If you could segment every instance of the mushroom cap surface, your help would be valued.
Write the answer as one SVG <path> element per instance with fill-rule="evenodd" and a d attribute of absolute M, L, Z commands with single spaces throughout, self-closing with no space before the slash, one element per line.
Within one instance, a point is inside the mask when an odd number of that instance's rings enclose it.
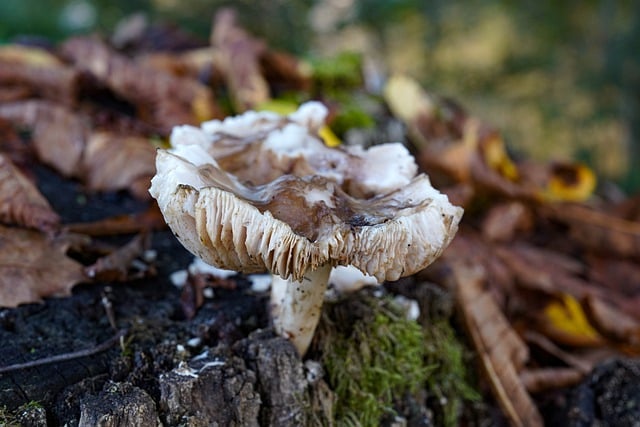
<path fill-rule="evenodd" d="M 271 112 L 258 112 L 250 111 L 241 115 L 203 123 L 200 128 L 188 125 L 175 127 L 171 136 L 171 146 L 198 145 L 216 160 L 220 168 L 236 176 L 241 182 L 254 185 L 265 184 L 287 174 L 298 176 L 320 175 L 338 183 L 346 192 L 355 197 L 366 198 L 402 187 L 408 184 L 417 172 L 417 166 L 413 157 L 401 143 L 389 143 L 377 145 L 365 150 L 359 146 L 352 146 L 331 148 L 324 145 L 318 133 L 328 113 L 326 107 L 318 102 L 311 101 L 304 104 L 295 112 L 285 117 Z"/>

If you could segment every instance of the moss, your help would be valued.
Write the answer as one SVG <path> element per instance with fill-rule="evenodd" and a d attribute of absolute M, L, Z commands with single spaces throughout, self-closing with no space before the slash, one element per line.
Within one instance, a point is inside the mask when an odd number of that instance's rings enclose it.
<path fill-rule="evenodd" d="M 405 404 L 411 400 L 427 406 L 432 413 L 434 425 L 457 426 L 467 403 L 480 400 L 480 395 L 470 384 L 468 377 L 469 354 L 457 337 L 454 329 L 449 322 L 452 313 L 447 310 L 437 314 L 431 313 L 427 320 L 422 316 L 422 324 L 406 319 L 402 310 L 389 295 L 379 298 L 373 296 L 370 291 L 364 290 L 342 301 L 326 305 L 318 330 L 317 349 L 327 373 L 329 385 L 336 395 L 336 426 L 377 426 L 396 415 L 396 408 L 412 411 Z"/>
<path fill-rule="evenodd" d="M 420 327 L 416 322 L 405 319 L 398 307 L 388 298 L 378 299 L 361 292 L 358 297 L 352 298 L 344 303 L 330 305 L 326 311 L 320 328 L 322 360 L 327 371 L 330 383 L 337 396 L 336 413 L 336 426 L 377 426 L 384 417 L 394 415 L 394 398 L 415 393 L 422 387 L 431 369 L 425 365 L 424 337 Z"/>
<path fill-rule="evenodd" d="M 469 401 L 473 402 L 481 400 L 479 392 L 469 383 L 467 370 L 468 362 L 465 348 L 456 337 L 455 332 L 446 318 L 436 319 L 422 330 L 425 336 L 425 351 L 426 363 L 435 367 L 427 379 L 427 388 L 430 396 L 433 396 L 432 406 L 434 410 L 436 425 L 451 426 L 457 426 L 464 404 Z"/>

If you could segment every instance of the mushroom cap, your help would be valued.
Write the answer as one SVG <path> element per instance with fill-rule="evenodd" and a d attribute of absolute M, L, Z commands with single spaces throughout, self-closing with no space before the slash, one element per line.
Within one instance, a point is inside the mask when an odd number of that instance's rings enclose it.
<path fill-rule="evenodd" d="M 271 112 L 248 112 L 241 115 L 203 123 L 201 127 L 181 126 L 174 128 L 171 138 L 171 146 L 199 145 L 214 158 L 222 169 L 235 175 L 241 182 L 256 185 L 266 184 L 285 174 L 300 176 L 319 175 L 335 181 L 348 193 L 355 197 L 366 198 L 402 187 L 408 184 L 417 172 L 417 166 L 413 157 L 401 143 L 389 143 L 374 146 L 366 150 L 359 146 L 331 148 L 325 146 L 318 133 L 328 113 L 326 107 L 322 103 L 312 101 L 304 104 L 295 112 L 287 116 L 281 116 Z"/>
<path fill-rule="evenodd" d="M 149 192 L 156 198 L 167 223 L 185 247 L 206 262 L 218 267 L 249 273 L 267 270 L 284 278 L 301 280 L 307 270 L 313 270 L 322 265 L 351 265 L 381 281 L 397 279 L 421 270 L 437 258 L 454 237 L 463 210 L 449 203 L 447 197 L 431 187 L 427 175 L 421 174 L 411 179 L 407 185 L 367 199 L 356 198 L 346 193 L 337 182 L 321 175 L 296 176 L 284 175 L 263 185 L 244 185 L 233 175 L 223 170 L 202 146 L 197 144 L 179 144 L 171 151 L 159 149 L 156 161 L 157 172 Z"/>

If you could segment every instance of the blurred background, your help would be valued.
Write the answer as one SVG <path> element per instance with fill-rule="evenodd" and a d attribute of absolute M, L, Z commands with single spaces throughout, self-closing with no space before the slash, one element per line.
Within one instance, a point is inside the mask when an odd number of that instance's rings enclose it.
<path fill-rule="evenodd" d="M 0 43 L 10 42 L 18 37 L 33 36 L 59 41 L 73 34 L 92 32 L 110 33 L 125 16 L 143 11 L 150 21 L 174 23 L 206 41 L 215 9 L 232 5 L 239 13 L 240 21 L 254 34 L 262 37 L 271 45 L 310 59 L 351 51 L 368 55 L 383 76 L 398 71 L 407 73 L 420 81 L 429 91 L 456 99 L 475 115 L 499 128 L 515 154 L 542 160 L 581 160 L 594 167 L 601 176 L 614 181 L 630 193 L 640 190 L 640 1 L 598 0 L 535 1 L 483 0 L 458 2 L 414 0 L 240 0 L 236 2 L 205 0 L 1 0 L 0 5 Z"/>

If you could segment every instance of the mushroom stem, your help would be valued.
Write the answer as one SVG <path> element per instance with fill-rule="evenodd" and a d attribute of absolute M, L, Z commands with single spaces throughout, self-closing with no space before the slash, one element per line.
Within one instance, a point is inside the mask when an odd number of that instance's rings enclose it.
<path fill-rule="evenodd" d="M 286 283 L 284 290 L 274 282 L 272 287 L 273 321 L 276 332 L 281 335 L 291 340 L 301 356 L 305 354 L 309 346 L 320 317 L 331 268 L 328 263 L 312 271 L 307 272 L 301 281 L 281 281 Z"/>

